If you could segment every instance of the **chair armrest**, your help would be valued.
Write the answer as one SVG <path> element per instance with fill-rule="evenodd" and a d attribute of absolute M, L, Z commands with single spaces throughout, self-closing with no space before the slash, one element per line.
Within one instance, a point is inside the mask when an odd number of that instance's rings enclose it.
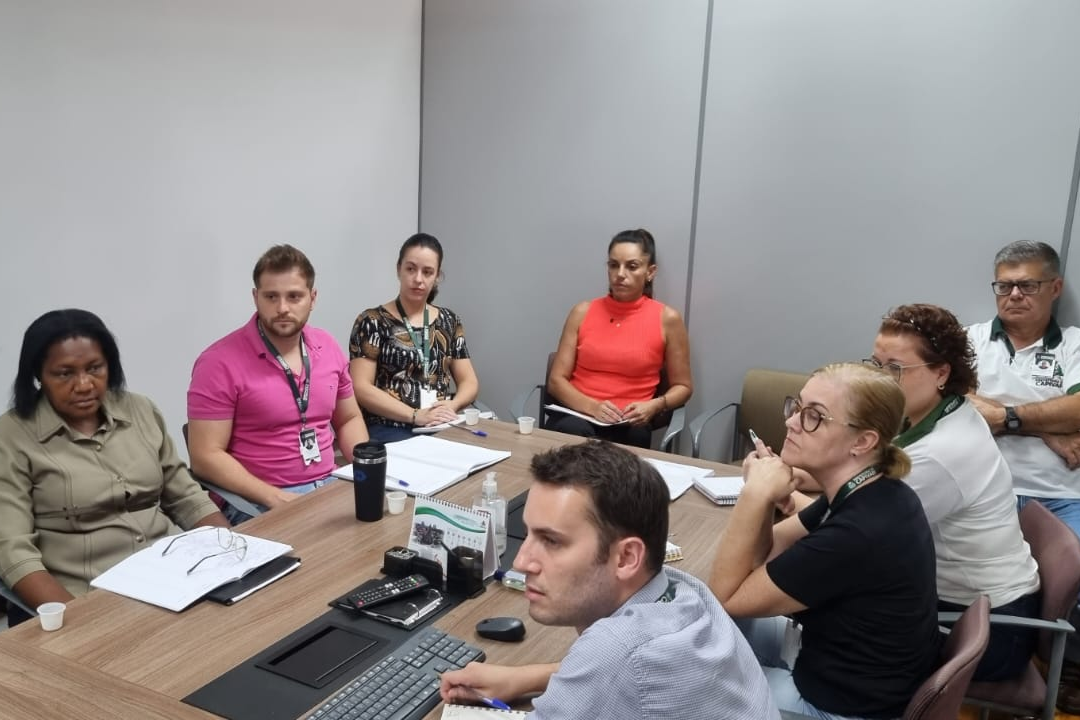
<path fill-rule="evenodd" d="M 734 401 L 714 410 L 707 410 L 695 417 L 689 424 L 689 428 L 691 432 L 692 444 L 692 457 L 697 458 L 700 456 L 700 436 L 705 426 L 709 422 L 716 416 L 725 410 L 733 407 L 737 408 L 739 404 Z"/>
<path fill-rule="evenodd" d="M 7 600 L 11 604 L 16 605 L 32 617 L 37 615 L 36 611 L 25 604 L 25 602 L 10 588 L 5 584 L 0 581 L 0 596 Z"/>
<path fill-rule="evenodd" d="M 481 412 L 488 413 L 492 413 L 492 419 L 497 419 L 497 418 L 491 408 L 477 398 L 470 404 Z"/>
<path fill-rule="evenodd" d="M 998 614 L 990 614 L 989 619 L 990 625 L 1021 627 L 1065 633 L 1075 632 L 1075 628 L 1069 623 L 1062 619 L 1050 621 L 1039 618 L 1029 618 L 1017 616 Z M 957 612 L 938 612 L 938 622 L 956 622 L 963 613 Z"/>
<path fill-rule="evenodd" d="M 243 512 L 253 517 L 260 515 L 264 512 L 249 500 L 233 492 L 220 487 L 213 483 L 197 476 L 195 478 L 200 485 L 207 491 L 215 493 L 239 511 Z"/>
<path fill-rule="evenodd" d="M 542 385 L 537 384 L 524 391 L 517 394 L 512 401 L 510 408 L 511 422 L 516 422 L 518 418 L 526 415 L 525 407 L 533 394 L 542 389 Z M 544 409 L 541 407 L 539 411 L 541 415 Z"/>
<path fill-rule="evenodd" d="M 671 446 L 679 434 L 683 431 L 685 424 L 685 406 L 680 406 L 672 412 L 671 419 L 663 435 L 660 445 L 661 452 L 671 452 Z"/>

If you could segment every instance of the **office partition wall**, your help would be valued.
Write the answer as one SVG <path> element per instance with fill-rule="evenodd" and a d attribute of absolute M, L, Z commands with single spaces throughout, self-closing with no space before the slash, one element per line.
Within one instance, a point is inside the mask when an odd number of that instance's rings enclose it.
<path fill-rule="evenodd" d="M 356 313 L 394 293 L 396 243 L 416 227 L 419 152 L 420 2 L 239 0 L 167 2 L 163 0 L 0 2 L 0 225 L 6 305 L 0 321 L 0 386 L 13 380 L 23 329 L 45 310 L 74 305 L 98 312 L 118 337 L 131 388 L 150 395 L 162 408 L 175 438 L 185 417 L 185 393 L 193 360 L 206 344 L 243 323 L 252 313 L 250 270 L 258 256 L 273 243 L 289 242 L 306 251 L 316 266 L 319 295 L 311 322 L 328 328 L 344 344 Z"/>
<path fill-rule="evenodd" d="M 515 388 L 539 377 L 571 303 L 602 292 L 602 242 L 623 226 L 643 225 L 657 231 L 661 263 L 658 298 L 688 312 L 696 386 L 691 411 L 737 399 L 743 373 L 753 365 L 798 370 L 866 354 L 881 314 L 894 304 L 923 301 L 949 306 L 967 323 L 990 317 L 994 307 L 989 285 L 994 251 L 1014 238 L 1031 237 L 1062 247 L 1080 128 L 1080 54 L 1075 38 L 1080 6 L 1072 2 L 867 3 L 860 0 L 697 3 L 643 2 L 538 3 L 473 0 L 426 4 L 421 222 L 467 246 L 470 287 L 447 292 L 465 312 L 485 397 L 503 407 Z M 704 120 L 700 144 L 695 143 L 699 111 Z M 694 167 L 700 167 L 700 187 L 693 186 Z M 1080 275 L 1069 290 L 1080 292 Z"/>
<path fill-rule="evenodd" d="M 574 303 L 606 293 L 606 243 L 621 229 L 646 227 L 657 237 L 660 270 L 655 296 L 683 311 L 685 300 L 707 12 L 706 0 L 673 3 L 660 0 L 559 0 L 539 3 L 468 0 L 425 5 L 421 227 L 445 241 L 447 277 L 439 299 L 464 316 L 469 342 L 482 385 L 481 397 L 504 413 L 517 389 L 542 380 L 548 354 L 556 348 L 562 324 Z"/>

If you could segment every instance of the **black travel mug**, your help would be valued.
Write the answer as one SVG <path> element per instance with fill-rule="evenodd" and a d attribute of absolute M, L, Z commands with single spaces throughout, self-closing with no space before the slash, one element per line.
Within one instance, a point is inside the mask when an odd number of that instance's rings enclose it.
<path fill-rule="evenodd" d="M 383 516 L 386 475 L 386 451 L 383 443 L 374 441 L 357 444 L 353 450 L 353 469 L 355 513 L 356 518 L 361 521 L 371 522 L 380 520 Z"/>

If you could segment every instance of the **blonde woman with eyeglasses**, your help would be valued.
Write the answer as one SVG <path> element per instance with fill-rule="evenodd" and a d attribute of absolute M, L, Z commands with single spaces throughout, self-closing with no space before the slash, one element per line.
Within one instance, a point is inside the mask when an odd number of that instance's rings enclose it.
<path fill-rule="evenodd" d="M 937 665 L 940 642 L 937 620 L 933 537 L 917 495 L 901 480 L 911 467 L 907 455 L 891 441 L 901 428 L 905 398 L 895 380 L 884 372 L 855 363 L 829 365 L 813 373 L 797 397 L 786 402 L 787 435 L 779 456 L 759 442 L 743 463 L 745 484 L 720 542 L 709 585 L 730 615 L 736 618 L 764 668 L 773 696 L 781 709 L 825 719 L 900 718 L 913 693 Z M 794 467 L 810 472 L 825 492 L 797 514 L 773 525 L 773 509 L 790 501 L 795 488 Z M 801 649 L 795 638 L 801 627 Z"/>
<path fill-rule="evenodd" d="M 871 357 L 863 362 L 886 370 L 898 381 L 905 398 L 905 428 L 894 440 L 910 457 L 913 468 L 905 480 L 919 496 L 933 532 L 937 561 L 937 587 L 941 611 L 961 611 L 982 595 L 988 595 L 993 613 L 1036 618 L 1042 609 L 1038 567 L 1020 530 L 1010 470 L 982 416 L 965 396 L 977 388 L 974 352 L 963 327 L 952 313 L 935 305 L 917 304 L 897 307 L 882 319 Z M 974 674 L 976 680 L 997 681 L 1015 677 L 1026 670 L 1037 640 L 1034 630 L 994 624 L 987 649 Z"/>

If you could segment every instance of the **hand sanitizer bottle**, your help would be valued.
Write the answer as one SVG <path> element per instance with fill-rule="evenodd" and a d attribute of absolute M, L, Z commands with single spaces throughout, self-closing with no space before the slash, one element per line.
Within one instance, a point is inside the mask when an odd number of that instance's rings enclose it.
<path fill-rule="evenodd" d="M 497 487 L 496 472 L 488 472 L 482 484 L 481 494 L 473 498 L 473 507 L 490 511 L 495 540 L 496 552 L 500 556 L 504 553 L 507 543 L 506 523 L 507 509 L 507 500 L 498 494 Z"/>

